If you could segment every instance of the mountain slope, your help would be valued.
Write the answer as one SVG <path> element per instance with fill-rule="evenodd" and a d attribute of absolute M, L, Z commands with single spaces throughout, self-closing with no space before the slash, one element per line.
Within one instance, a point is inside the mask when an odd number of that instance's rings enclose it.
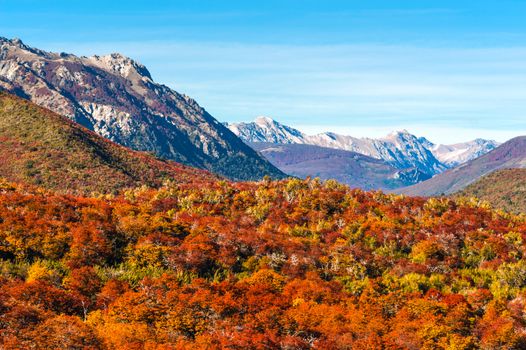
<path fill-rule="evenodd" d="M 484 176 L 455 195 L 457 196 L 476 197 L 485 200 L 492 204 L 496 208 L 501 208 L 510 212 L 519 213 L 526 213 L 526 169 L 505 169 L 499 170 Z"/>
<path fill-rule="evenodd" d="M 430 196 L 445 194 L 451 194 L 460 191 L 481 177 L 496 170 L 508 168 L 526 168 L 526 136 L 515 138 L 503 144 L 492 151 L 476 159 L 449 170 L 428 180 L 410 187 L 396 191 L 407 195 Z"/>
<path fill-rule="evenodd" d="M 413 168 L 401 171 L 382 160 L 370 157 L 354 152 L 303 144 L 276 144 L 259 142 L 249 144 L 266 157 L 270 162 L 284 172 L 301 178 L 312 177 L 318 177 L 323 180 L 334 179 L 355 188 L 370 189 L 392 189 L 409 185 L 427 179 L 426 175 Z"/>
<path fill-rule="evenodd" d="M 113 141 L 136 150 L 153 152 L 158 156 L 193 166 L 210 170 L 236 180 L 258 179 L 267 174 L 276 177 L 283 177 L 282 173 L 261 157 L 190 98 L 153 81 L 149 72 L 143 65 L 119 54 L 103 56 L 79 57 L 73 55 L 52 53 L 32 48 L 15 39 L 11 40 L 0 38 L 0 88 L 16 94 L 75 121 Z"/>
<path fill-rule="evenodd" d="M 12 181 L 28 183 L 63 192 L 85 194 L 95 191 L 103 193 L 113 192 L 126 187 L 134 187 L 144 185 L 158 187 L 166 180 L 170 179 L 180 182 L 203 181 L 215 179 L 216 177 L 204 171 L 180 165 L 174 162 L 160 160 L 150 155 L 130 150 L 105 139 L 66 118 L 18 97 L 0 91 L 0 176 Z"/>
<path fill-rule="evenodd" d="M 430 151 L 424 148 L 416 137 L 405 131 L 393 133 L 382 139 L 359 138 L 337 134 L 329 132 L 315 135 L 306 135 L 297 130 L 277 122 L 267 117 L 258 117 L 253 123 L 228 124 L 229 129 L 246 142 L 253 143 L 258 142 L 308 144 L 328 148 L 339 149 L 359 153 L 371 157 L 384 160 L 393 166 L 399 169 L 416 168 L 422 172 L 432 175 L 443 171 L 446 167 L 438 161 Z"/>
<path fill-rule="evenodd" d="M 429 148 L 438 160 L 447 166 L 451 168 L 477 158 L 489 152 L 500 145 L 496 141 L 480 139 L 476 139 L 468 142 L 446 145 L 438 144 L 440 145 L 431 144 Z"/>
<path fill-rule="evenodd" d="M 399 169 L 415 168 L 430 176 L 440 173 L 448 168 L 475 158 L 497 147 L 497 142 L 480 139 L 464 143 L 452 145 L 436 145 L 424 138 L 418 138 L 405 130 L 391 133 L 385 137 L 377 139 L 365 138 L 359 138 L 328 132 L 315 135 L 306 135 L 297 130 L 279 123 L 267 117 L 258 117 L 253 123 L 233 123 L 228 125 L 231 131 L 248 143 L 265 142 L 287 144 L 293 143 L 300 144 L 306 144 L 355 152 L 386 161 L 391 165 Z"/>
<path fill-rule="evenodd" d="M 305 143 L 304 140 L 307 136 L 298 130 L 279 123 L 268 117 L 260 116 L 255 119 L 254 122 L 248 123 L 240 123 L 226 124 L 234 134 L 235 134 L 243 140 L 251 143 L 260 142 L 286 144 L 296 143 L 300 144 Z"/>

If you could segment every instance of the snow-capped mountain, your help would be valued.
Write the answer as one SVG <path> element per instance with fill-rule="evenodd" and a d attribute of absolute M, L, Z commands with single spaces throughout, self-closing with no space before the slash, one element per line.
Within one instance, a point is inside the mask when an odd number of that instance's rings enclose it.
<path fill-rule="evenodd" d="M 491 151 L 500 145 L 498 142 L 490 140 L 476 139 L 475 140 L 467 142 L 450 145 L 432 145 L 431 150 L 435 156 L 439 160 L 450 168 L 477 158 Z"/>
<path fill-rule="evenodd" d="M 334 179 L 355 188 L 360 188 L 368 190 L 374 189 L 391 190 L 412 185 L 430 178 L 430 176 L 422 173 L 418 169 L 412 168 L 401 170 L 394 167 L 383 160 L 374 158 L 355 152 L 304 144 L 282 144 L 258 142 L 249 144 L 261 153 L 273 164 L 288 174 L 303 178 L 308 177 L 318 177 L 323 180 Z"/>
<path fill-rule="evenodd" d="M 368 138 L 359 138 L 327 132 L 315 135 L 308 135 L 303 139 L 304 143 L 356 152 L 375 158 L 384 160 L 399 169 L 416 168 L 431 175 L 439 173 L 447 168 L 439 161 L 438 161 L 431 151 L 423 146 L 415 136 L 404 130 L 391 133 L 383 138 L 376 139 Z"/>
<path fill-rule="evenodd" d="M 251 143 L 258 142 L 266 142 L 286 144 L 297 143 L 351 151 L 382 160 L 399 169 L 415 168 L 430 175 L 434 175 L 442 172 L 448 168 L 478 157 L 494 149 L 499 144 L 493 141 L 479 139 L 469 142 L 452 145 L 437 145 L 424 138 L 419 138 L 405 130 L 394 132 L 382 138 L 375 139 L 371 138 L 360 138 L 328 132 L 312 135 L 307 135 L 293 128 L 284 125 L 268 117 L 259 117 L 253 122 L 249 123 L 227 124 L 230 130 L 247 142 Z"/>
<path fill-rule="evenodd" d="M 9 40 L 0 37 L 0 90 L 6 90 L 71 119 L 113 141 L 136 150 L 151 152 L 163 158 L 170 159 L 189 165 L 210 170 L 233 179 L 257 179 L 267 174 L 277 178 L 285 175 L 244 143 L 227 128 L 216 120 L 192 99 L 165 86 L 154 82 L 147 68 L 134 60 L 119 54 L 112 54 L 104 56 L 80 57 L 71 54 L 47 52 L 27 46 L 18 39 Z"/>
<path fill-rule="evenodd" d="M 448 170 L 428 180 L 415 185 L 397 190 L 396 192 L 414 196 L 435 196 L 444 194 L 449 195 L 462 190 L 482 177 L 502 169 L 513 169 L 526 168 L 526 135 L 509 140 L 493 150 L 475 159 Z"/>
<path fill-rule="evenodd" d="M 254 122 L 246 123 L 227 124 L 231 131 L 242 139 L 251 142 L 267 142 L 283 144 L 302 143 L 302 141 L 307 135 L 297 130 L 279 123 L 268 117 L 262 116 L 255 118 Z"/>

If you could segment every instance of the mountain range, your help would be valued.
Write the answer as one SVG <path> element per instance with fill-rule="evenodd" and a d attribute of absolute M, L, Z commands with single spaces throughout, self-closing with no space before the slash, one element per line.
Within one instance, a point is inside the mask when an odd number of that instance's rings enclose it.
<path fill-rule="evenodd" d="M 118 53 L 102 56 L 80 57 L 70 54 L 48 52 L 27 46 L 21 40 L 0 38 L 0 90 L 8 91 L 69 118 L 108 139 L 135 150 L 151 152 L 157 156 L 211 171 L 235 180 L 253 180 L 268 175 L 279 179 L 285 175 L 260 156 L 208 113 L 191 98 L 155 82 L 145 66 Z"/>
<path fill-rule="evenodd" d="M 494 141 L 478 139 L 468 142 L 451 145 L 437 145 L 424 138 L 413 135 L 406 130 L 394 132 L 382 138 L 375 139 L 371 138 L 360 138 L 328 132 L 312 135 L 307 135 L 298 130 L 282 124 L 268 117 L 257 117 L 254 122 L 246 123 L 237 123 L 227 124 L 231 131 L 252 146 L 258 143 L 293 144 L 302 144 L 349 151 L 385 161 L 387 165 L 403 171 L 414 169 L 424 175 L 414 178 L 418 181 L 429 178 L 448 169 L 480 156 L 494 149 L 499 145 Z M 279 167 L 279 163 L 274 156 L 272 160 Z M 289 167 L 286 171 L 296 171 Z M 262 152 L 261 147 L 257 149 Z"/>
<path fill-rule="evenodd" d="M 480 140 L 458 145 L 440 146 L 402 131 L 377 140 L 327 134 L 312 136 L 321 144 L 307 144 L 310 137 L 265 118 L 257 120 L 266 127 L 229 126 L 237 133 L 247 132 L 243 142 L 189 99 L 151 81 L 138 63 L 125 63 L 113 74 L 93 61 L 120 61 L 124 57 L 84 58 L 38 51 L 11 40 L 1 52 L 1 75 L 0 110 L 0 344 L 1 350 L 28 349 L 114 350 L 135 349 L 526 349 L 525 298 L 526 276 L 526 216 L 495 210 L 482 201 L 454 197 L 476 195 L 517 214 L 526 211 L 526 136 L 513 139 L 487 152 L 493 144 Z M 333 177 L 354 187 L 391 189 L 422 181 L 399 192 L 417 195 L 455 193 L 449 198 L 421 198 L 350 188 L 337 182 L 294 178 L 246 182 L 226 181 L 222 176 L 128 148 L 123 143 L 203 168 L 209 168 L 234 178 L 257 178 L 264 174 L 283 175 L 271 162 L 291 175 Z M 336 149 L 334 145 L 362 150 Z M 247 142 L 250 137 L 259 138 L 260 142 Z"/>
<path fill-rule="evenodd" d="M 437 196 L 446 194 L 452 194 L 462 190 L 482 177 L 498 170 L 505 169 L 509 169 L 526 168 L 526 135 L 509 140 L 495 149 L 486 154 L 444 172 L 428 180 L 397 191 L 404 194 L 415 196 Z"/>
<path fill-rule="evenodd" d="M 317 177 L 324 180 L 333 179 L 349 185 L 354 188 L 360 188 L 368 190 L 390 190 L 410 185 L 428 179 L 427 175 L 414 168 L 400 170 L 379 159 L 373 158 L 356 152 L 303 144 L 280 144 L 259 142 L 249 144 L 263 155 L 274 165 L 286 173 L 300 178 Z"/>
<path fill-rule="evenodd" d="M 268 174 L 274 178 L 283 178 L 288 174 L 301 177 L 318 176 L 323 179 L 334 178 L 350 185 L 367 189 L 397 190 L 411 195 L 432 195 L 449 194 L 461 190 L 482 176 L 499 169 L 523 167 L 525 163 L 519 138 L 500 146 L 496 141 L 479 139 L 452 145 L 434 144 L 425 138 L 416 136 L 405 130 L 394 132 L 382 138 L 361 138 L 328 132 L 312 135 L 308 135 L 267 117 L 259 117 L 252 123 L 221 124 L 191 98 L 155 82 L 145 66 L 120 54 L 86 57 L 63 53 L 53 53 L 30 47 L 19 40 L 0 38 L 0 90 L 14 94 L 71 120 L 104 138 L 93 141 L 94 136 L 85 130 L 75 129 L 74 135 L 83 135 L 73 143 L 86 158 L 117 171 L 116 182 L 109 184 L 103 191 L 139 182 L 157 184 L 167 174 L 171 177 L 184 173 L 182 165 L 163 161 L 164 159 L 207 170 L 234 180 L 257 180 Z M 48 115 L 48 111 L 28 113 L 32 118 L 26 116 L 21 106 L 18 115 L 25 116 L 19 120 L 6 115 L 1 123 L 6 141 L 2 158 L 16 167 L 25 167 L 25 173 L 30 174 L 34 183 L 54 184 L 53 171 L 58 165 L 52 162 L 41 168 L 21 145 L 31 144 L 32 129 L 45 133 L 37 138 L 52 135 L 51 130 L 34 129 L 40 119 L 34 115 Z M 127 160 L 135 157 L 155 168 L 150 173 L 145 166 L 140 169 Z M 136 153 L 124 148 L 117 152 L 116 143 L 137 151 L 145 151 L 153 154 Z M 10 127 L 10 122 L 22 131 L 25 127 L 28 134 L 16 134 Z M 80 178 L 72 177 L 70 187 L 75 190 Z M 86 149 L 94 150 L 97 159 L 87 156 Z M 61 152 L 45 151 L 53 159 Z M 86 189 L 98 188 L 89 184 Z M 13 168 L 13 175 L 21 172 Z M 33 146 L 37 151 L 43 146 Z M 60 149 L 68 146 L 60 143 Z M 25 140 L 19 145 L 17 139 Z"/>

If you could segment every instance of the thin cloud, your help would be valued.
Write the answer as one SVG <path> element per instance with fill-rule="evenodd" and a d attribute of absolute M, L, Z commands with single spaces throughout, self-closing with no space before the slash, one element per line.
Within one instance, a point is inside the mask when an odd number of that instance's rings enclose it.
<path fill-rule="evenodd" d="M 472 126 L 476 132 L 500 130 L 503 138 L 526 129 L 526 47 L 490 48 L 436 48 L 401 45 L 316 45 L 303 46 L 283 45 L 253 45 L 237 43 L 146 41 L 142 42 L 88 43 L 80 45 L 73 43 L 56 43 L 43 48 L 60 51 L 66 48 L 78 54 L 88 55 L 107 52 L 120 51 L 146 64 L 154 77 L 166 84 L 194 97 L 217 118 L 224 121 L 250 120 L 256 115 L 278 115 L 281 121 L 293 125 L 315 125 L 322 119 L 327 129 L 337 130 L 342 127 L 360 127 L 362 131 L 381 123 L 389 128 L 419 125 L 430 132 L 426 136 L 439 142 L 456 133 L 446 133 L 442 127 L 447 126 L 461 130 L 456 135 L 461 135 Z"/>

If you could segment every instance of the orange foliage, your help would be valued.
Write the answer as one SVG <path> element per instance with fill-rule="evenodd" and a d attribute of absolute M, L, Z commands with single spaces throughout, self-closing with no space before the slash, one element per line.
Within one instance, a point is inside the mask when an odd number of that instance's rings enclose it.
<path fill-rule="evenodd" d="M 277 182 L 245 183 L 170 184 L 158 189 L 139 188 L 110 198 L 88 198 L 60 195 L 13 185 L 0 188 L 0 348 L 139 349 L 503 349 L 525 348 L 526 344 L 526 276 L 525 217 L 488 209 L 473 202 L 415 198 L 352 190 L 336 183 L 294 179 Z"/>

